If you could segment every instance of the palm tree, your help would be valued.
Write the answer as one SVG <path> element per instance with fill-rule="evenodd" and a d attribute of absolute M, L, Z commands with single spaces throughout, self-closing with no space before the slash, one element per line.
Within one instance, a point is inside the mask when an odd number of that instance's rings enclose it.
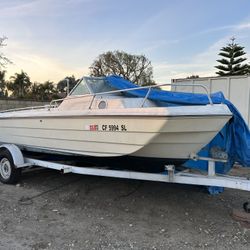
<path fill-rule="evenodd" d="M 53 82 L 49 81 L 47 81 L 43 83 L 33 83 L 30 89 L 29 96 L 29 98 L 35 99 L 41 101 L 48 101 L 54 98 L 58 98 L 56 88 Z"/>
<path fill-rule="evenodd" d="M 30 99 L 40 100 L 40 83 L 35 82 L 31 85 L 30 90 L 28 97 Z"/>
<path fill-rule="evenodd" d="M 31 85 L 31 82 L 29 77 L 28 74 L 23 71 L 20 72 L 22 73 L 15 73 L 15 76 L 11 76 L 11 80 L 8 85 L 8 89 L 12 91 L 12 96 L 15 97 L 20 98 L 24 98 L 29 93 Z"/>
<path fill-rule="evenodd" d="M 41 100 L 50 100 L 54 97 L 53 96 L 56 92 L 55 86 L 53 82 L 49 81 L 48 81 L 44 82 L 44 83 L 40 85 L 41 97 L 40 95 Z"/>

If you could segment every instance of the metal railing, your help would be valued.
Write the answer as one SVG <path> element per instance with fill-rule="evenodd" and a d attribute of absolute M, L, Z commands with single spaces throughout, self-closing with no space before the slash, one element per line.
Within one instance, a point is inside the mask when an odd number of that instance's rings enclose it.
<path fill-rule="evenodd" d="M 84 94 L 84 95 L 71 96 L 64 98 L 53 100 L 51 101 L 50 105 L 58 106 L 57 102 L 61 102 L 65 100 L 70 100 L 85 97 L 92 97 L 91 101 L 90 102 L 89 109 L 91 109 L 93 103 L 96 96 L 106 95 L 111 94 L 127 92 L 131 91 L 144 89 L 148 89 L 148 90 L 142 102 L 140 107 L 143 107 L 150 94 L 151 90 L 154 88 L 158 88 L 164 86 L 186 86 L 199 87 L 205 90 L 208 100 L 210 105 L 213 105 L 213 103 L 208 90 L 204 85 L 200 84 L 174 84 L 168 83 L 170 84 L 162 84 L 149 86 L 141 87 L 130 88 L 117 90 L 110 91 L 97 93 Z"/>
<path fill-rule="evenodd" d="M 58 107 L 58 102 L 66 101 L 79 98 L 86 97 L 90 97 L 92 96 L 88 109 L 91 109 L 92 106 L 95 98 L 98 96 L 111 94 L 127 92 L 131 91 L 144 89 L 148 89 L 147 93 L 143 99 L 141 104 L 140 107 L 143 107 L 150 94 L 151 90 L 154 88 L 158 88 L 164 86 L 186 86 L 199 87 L 205 90 L 210 105 L 213 105 L 213 103 L 208 90 L 204 85 L 200 84 L 174 84 L 168 83 L 170 84 L 162 84 L 149 86 L 130 88 L 103 92 L 97 93 L 92 93 L 81 95 L 74 96 L 70 96 L 70 95 L 64 98 L 56 99 L 51 101 L 49 105 L 39 106 L 20 108 L 19 108 L 4 110 L 0 111 L 0 113 L 10 112 L 17 111 L 21 111 L 39 109 L 44 109 L 51 110 L 49 109 Z"/>
<path fill-rule="evenodd" d="M 56 106 L 51 106 L 49 103 L 48 105 L 36 106 L 27 107 L 21 108 L 16 108 L 4 110 L 0 110 L 0 113 L 4 113 L 8 112 L 19 111 L 31 110 L 42 109 L 46 109 L 50 110 L 48 109 L 52 108 Z"/>

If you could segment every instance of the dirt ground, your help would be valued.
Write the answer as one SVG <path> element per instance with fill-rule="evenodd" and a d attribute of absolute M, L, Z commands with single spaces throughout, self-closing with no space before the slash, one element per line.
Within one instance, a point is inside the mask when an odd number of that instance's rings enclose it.
<path fill-rule="evenodd" d="M 25 173 L 18 185 L 6 185 L 0 184 L 0 249 L 8 250 L 23 249 L 153 249 L 250 249 L 250 229 L 245 228 L 231 217 L 232 208 L 241 208 L 243 203 L 250 200 L 249 192 L 226 189 L 222 194 L 214 196 L 208 194 L 203 187 L 160 183 L 99 177 L 81 176 L 72 174 L 62 175 L 58 172 L 44 169 Z"/>

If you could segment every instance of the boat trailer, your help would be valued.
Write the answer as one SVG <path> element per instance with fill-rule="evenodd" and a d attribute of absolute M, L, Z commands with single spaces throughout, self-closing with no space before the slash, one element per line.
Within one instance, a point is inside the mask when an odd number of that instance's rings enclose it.
<path fill-rule="evenodd" d="M 81 167 L 47 161 L 24 157 L 19 147 L 13 144 L 4 144 L 0 146 L 0 182 L 8 184 L 16 183 L 19 179 L 21 175 L 21 169 L 32 167 L 40 167 L 58 170 L 64 174 L 69 173 L 98 176 L 111 177 L 140 180 L 154 181 L 172 183 L 198 185 L 208 186 L 223 187 L 243 190 L 250 191 L 250 178 L 247 178 L 225 175 L 215 173 L 215 162 L 220 161 L 225 162 L 225 160 L 202 157 L 195 156 L 191 157 L 200 160 L 204 160 L 208 162 L 208 169 L 207 173 L 192 173 L 187 169 L 180 171 L 176 171 L 174 165 L 166 165 L 164 173 L 152 173 L 123 170 L 117 170 L 104 168 L 90 167 Z"/>

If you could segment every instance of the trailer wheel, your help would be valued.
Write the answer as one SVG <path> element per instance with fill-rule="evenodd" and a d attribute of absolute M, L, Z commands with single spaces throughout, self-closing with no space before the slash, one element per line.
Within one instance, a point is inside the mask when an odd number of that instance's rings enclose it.
<path fill-rule="evenodd" d="M 13 184 L 17 182 L 20 178 L 21 174 L 21 169 L 16 168 L 16 167 L 14 164 L 13 159 L 11 155 L 7 149 L 4 149 L 0 151 L 0 180 L 2 183 L 9 184 Z"/>

